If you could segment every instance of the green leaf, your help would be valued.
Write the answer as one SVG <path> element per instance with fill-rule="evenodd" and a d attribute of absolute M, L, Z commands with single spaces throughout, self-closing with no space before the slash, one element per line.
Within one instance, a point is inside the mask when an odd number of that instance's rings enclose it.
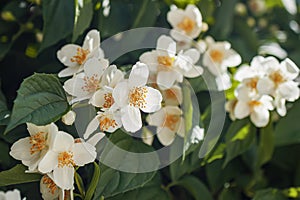
<path fill-rule="evenodd" d="M 299 119 L 300 117 L 300 102 L 299 100 L 294 103 L 294 104 L 292 108 L 288 110 L 288 112 L 286 116 L 280 119 L 275 128 L 274 137 L 274 142 L 276 147 L 300 143 L 300 133 L 299 135 L 300 129 Z"/>
<path fill-rule="evenodd" d="M 239 155 L 240 155 L 246 151 L 254 141 L 255 137 L 255 129 L 248 119 L 244 119 L 242 120 L 238 120 L 232 123 L 227 132 L 225 137 L 226 147 L 226 158 L 223 166 L 225 167 L 231 160 Z"/>
<path fill-rule="evenodd" d="M 6 129 L 5 134 L 17 126 L 24 123 L 29 122 L 33 123 L 37 125 L 45 125 L 56 121 L 62 117 L 69 109 L 69 105 L 67 100 L 66 95 L 61 84 L 58 79 L 55 75 L 47 74 L 41 74 L 37 73 L 25 79 L 21 85 L 16 99 L 14 105 L 10 121 Z"/>
<path fill-rule="evenodd" d="M 258 151 L 258 159 L 257 163 L 258 167 L 266 163 L 270 160 L 271 160 L 274 150 L 274 140 L 272 123 L 269 123 L 268 126 L 261 129 L 259 135 L 259 143 L 257 151 Z"/>
<path fill-rule="evenodd" d="M 82 7 L 79 5 L 78 0 L 76 0 L 75 4 L 76 10 L 75 14 L 74 27 L 72 39 L 72 42 L 75 42 L 80 35 L 88 28 L 92 20 L 93 16 L 93 4 L 91 0 L 83 0 L 83 4 Z"/>
<path fill-rule="evenodd" d="M 282 192 L 276 189 L 268 188 L 270 189 L 260 190 L 256 192 L 254 197 L 253 200 L 287 200 L 287 199 L 282 193 Z"/>
<path fill-rule="evenodd" d="M 94 162 L 94 170 L 93 177 L 91 181 L 90 185 L 86 193 L 86 195 L 84 199 L 85 200 L 91 200 L 95 192 L 97 185 L 99 181 L 100 175 L 100 168 L 97 163 Z"/>
<path fill-rule="evenodd" d="M 43 13 L 43 19 L 44 23 L 43 30 L 43 39 L 39 52 L 43 51 L 45 49 L 50 46 L 55 44 L 59 41 L 71 34 L 73 29 L 74 24 L 75 8 L 75 2 L 73 1 L 50 0 L 44 0 L 42 1 Z"/>
<path fill-rule="evenodd" d="M 9 167 L 10 163 L 12 158 L 9 155 L 9 153 L 10 149 L 8 144 L 1 140 L 0 141 L 0 166 L 4 167 L 6 167 L 4 168 Z"/>
<path fill-rule="evenodd" d="M 101 174 L 99 182 L 97 187 L 95 193 L 94 199 L 99 199 L 102 195 L 106 198 L 110 197 L 142 187 L 152 179 L 156 173 L 155 169 L 158 169 L 159 165 L 159 160 L 157 155 L 155 156 L 145 155 L 145 160 L 134 159 L 130 157 L 130 152 L 141 153 L 151 152 L 155 149 L 147 145 L 146 145 L 140 141 L 135 140 L 130 136 L 126 134 L 121 131 L 117 131 L 112 135 L 110 139 L 113 144 L 108 143 L 105 147 L 102 153 L 100 158 L 100 162 L 105 163 L 109 162 L 120 169 L 134 169 L 137 171 L 142 167 L 146 165 L 151 167 L 154 171 L 145 173 L 132 173 L 119 171 L 100 164 L 101 170 Z M 121 153 L 119 149 L 123 149 Z"/>
<path fill-rule="evenodd" d="M 7 125 L 8 117 L 10 115 L 10 111 L 8 109 L 5 96 L 4 95 L 1 90 L 1 82 L 0 85 L 0 125 Z"/>
<path fill-rule="evenodd" d="M 10 170 L 0 172 L 0 187 L 5 186 L 18 184 L 34 182 L 40 181 L 41 177 L 41 175 L 40 174 L 26 173 L 25 174 L 25 170 L 27 170 L 27 167 L 23 165 L 19 164 L 17 165 L 11 169 L 8 169 Z"/>
<path fill-rule="evenodd" d="M 186 189 L 195 199 L 196 200 L 203 200 L 201 199 L 209 200 L 213 200 L 213 198 L 210 193 L 210 192 L 207 188 L 200 180 L 193 176 L 189 175 L 187 176 L 185 176 L 177 182 L 176 181 L 175 185 L 180 186 Z"/>
<path fill-rule="evenodd" d="M 149 27 L 153 26 L 160 11 L 159 10 L 157 5 L 157 1 L 141 0 L 143 1 L 138 1 L 137 3 L 142 5 L 140 5 L 136 6 L 139 7 L 139 11 L 136 16 L 132 26 L 132 28 L 145 27 Z"/>

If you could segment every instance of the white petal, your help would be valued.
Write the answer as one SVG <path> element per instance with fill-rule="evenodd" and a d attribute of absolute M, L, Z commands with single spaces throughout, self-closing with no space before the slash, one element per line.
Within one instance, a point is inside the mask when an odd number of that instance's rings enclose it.
<path fill-rule="evenodd" d="M 284 116 L 286 115 L 287 111 L 285 104 L 285 99 L 279 98 L 275 98 L 274 105 L 275 103 L 276 110 L 279 115 L 283 117 Z"/>
<path fill-rule="evenodd" d="M 174 140 L 176 135 L 174 131 L 172 131 L 168 128 L 167 127 L 163 127 L 161 128 L 157 128 L 157 136 L 161 144 L 165 145 L 163 146 L 167 146 L 171 144 Z"/>
<path fill-rule="evenodd" d="M 105 100 L 105 95 L 109 94 L 108 93 L 106 90 L 102 89 L 98 90 L 97 90 L 91 98 L 89 102 L 90 103 L 94 106 L 97 107 L 102 108 L 100 107 L 104 107 L 103 106 L 106 101 Z"/>
<path fill-rule="evenodd" d="M 83 136 L 85 140 L 86 139 L 89 138 L 89 137 L 93 132 L 97 130 L 99 126 L 99 122 L 98 118 L 99 116 L 97 115 L 96 117 L 92 119 L 90 123 L 89 123 Z"/>
<path fill-rule="evenodd" d="M 65 167 L 58 167 L 54 169 L 53 174 L 53 179 L 57 186 L 64 190 L 69 190 L 73 189 L 74 181 L 74 171 L 75 171 L 73 167 L 63 166 Z"/>
<path fill-rule="evenodd" d="M 63 78 L 61 77 L 66 77 L 71 76 L 83 70 L 79 70 L 81 69 L 83 69 L 79 66 L 75 67 L 69 67 L 64 69 L 58 73 L 58 77 Z"/>
<path fill-rule="evenodd" d="M 96 30 L 92 30 L 88 32 L 86 36 L 84 41 L 83 46 L 84 49 L 88 49 L 91 52 L 96 49 L 99 48 L 100 44 L 100 32 Z"/>
<path fill-rule="evenodd" d="M 179 76 L 183 76 L 176 71 L 160 71 L 157 76 L 157 83 L 160 88 L 164 89 L 168 89 L 172 87 Z"/>
<path fill-rule="evenodd" d="M 91 144 L 92 146 L 96 146 L 99 141 L 104 137 L 105 137 L 105 134 L 101 132 L 94 134 L 92 137 L 87 140 L 87 143 Z"/>
<path fill-rule="evenodd" d="M 40 162 L 38 166 L 38 170 L 42 173 L 47 173 L 51 172 L 54 168 L 58 166 L 58 155 L 57 153 L 50 150 L 49 150 Z"/>
<path fill-rule="evenodd" d="M 129 79 L 128 83 L 130 88 L 135 87 L 140 87 L 146 85 L 146 84 L 148 80 L 149 74 L 149 70 L 146 64 L 139 62 L 137 62 L 132 68 L 131 73 L 130 71 Z"/>
<path fill-rule="evenodd" d="M 191 58 L 193 63 L 191 64 L 196 64 L 194 63 L 198 62 L 199 58 L 200 58 L 200 54 L 199 51 L 195 50 L 197 49 L 192 48 L 187 50 L 182 54 L 185 56 L 187 56 Z"/>
<path fill-rule="evenodd" d="M 258 127 L 263 127 L 267 125 L 269 121 L 269 117 L 270 115 L 268 110 L 266 109 L 257 109 L 257 112 L 255 109 L 255 111 L 251 113 L 250 118 L 253 123 Z"/>
<path fill-rule="evenodd" d="M 153 142 L 154 138 L 154 136 L 151 131 L 146 128 L 143 128 L 142 137 L 143 142 L 148 145 L 151 146 Z"/>
<path fill-rule="evenodd" d="M 166 112 L 167 111 L 163 108 L 158 111 L 152 114 L 149 114 L 146 119 L 149 124 L 149 125 L 153 126 L 157 126 L 158 127 L 162 126 L 165 120 Z"/>
<path fill-rule="evenodd" d="M 191 142 L 192 144 L 196 144 L 203 140 L 204 138 L 204 129 L 199 127 L 197 124 L 193 129 L 192 131 L 191 138 Z"/>
<path fill-rule="evenodd" d="M 184 138 L 185 136 L 185 122 L 183 118 L 181 116 L 180 118 L 179 125 L 177 130 L 177 134 L 181 137 Z"/>
<path fill-rule="evenodd" d="M 163 35 L 159 37 L 157 41 L 157 47 L 156 47 L 158 54 L 163 55 L 167 55 L 171 57 L 173 57 L 176 53 L 176 42 L 170 37 Z"/>
<path fill-rule="evenodd" d="M 183 30 L 177 29 L 179 30 L 175 29 L 172 29 L 170 32 L 170 34 L 172 37 L 173 38 L 177 41 L 179 41 L 179 43 L 177 43 L 177 45 L 182 43 L 186 44 L 183 46 L 187 48 L 182 48 L 185 49 L 190 47 L 193 40 L 193 38 L 188 35 L 186 35 L 186 34 Z M 178 48 L 178 46 L 176 47 Z M 178 50 L 180 49 L 176 49 Z"/>
<path fill-rule="evenodd" d="M 12 191 L 8 191 L 6 192 L 4 200 L 21 200 L 21 195 L 19 190 L 15 189 Z M 0 196 L 1 198 L 1 194 Z"/>
<path fill-rule="evenodd" d="M 114 89 L 112 94 L 115 102 L 118 106 L 123 107 L 127 105 L 128 103 L 128 99 L 129 91 L 128 82 L 124 81 L 119 83 L 118 83 Z"/>
<path fill-rule="evenodd" d="M 143 112 L 148 113 L 154 112 L 160 109 L 161 108 L 162 96 L 160 92 L 156 89 L 149 87 L 144 87 L 147 88 L 146 99 L 145 97 L 146 104 L 144 106 L 146 107 L 142 107 L 140 108 Z"/>
<path fill-rule="evenodd" d="M 242 119 L 248 116 L 249 116 L 250 112 L 250 110 L 249 106 L 247 102 L 239 101 L 236 104 L 236 105 L 234 109 L 234 116 L 238 119 Z"/>
<path fill-rule="evenodd" d="M 231 49 L 226 51 L 225 56 L 226 57 L 223 61 L 223 64 L 228 67 L 232 67 L 237 66 L 240 64 L 241 64 L 241 57 L 238 53 Z"/>
<path fill-rule="evenodd" d="M 114 88 L 119 82 L 123 81 L 124 77 L 124 73 L 121 70 L 117 69 L 116 65 L 111 65 L 105 70 L 102 76 L 101 85 L 108 86 L 112 88 Z"/>
<path fill-rule="evenodd" d="M 257 82 L 257 89 L 260 94 L 272 94 L 274 91 L 275 87 L 274 82 L 270 79 L 266 77 L 262 78 Z"/>
<path fill-rule="evenodd" d="M 278 91 L 281 97 L 289 101 L 294 101 L 298 99 L 300 94 L 300 90 L 298 86 L 298 83 L 291 81 L 289 81 L 279 85 L 278 87 Z"/>
<path fill-rule="evenodd" d="M 87 60 L 85 64 L 84 65 L 84 71 L 87 77 L 93 77 L 93 76 L 99 79 L 99 81 L 104 71 L 108 66 L 109 64 L 108 60 L 104 59 L 90 58 L 92 59 Z"/>
<path fill-rule="evenodd" d="M 76 75 L 76 76 L 70 79 L 65 82 L 63 87 L 66 92 L 71 95 L 79 98 L 83 98 L 85 97 L 87 99 L 91 96 L 89 92 L 83 89 L 84 85 L 85 87 L 85 82 L 81 75 Z"/>
<path fill-rule="evenodd" d="M 170 23 L 172 27 L 177 28 L 177 26 L 183 19 L 185 15 L 185 12 L 181 9 L 178 9 L 168 12 L 167 17 L 168 22 Z"/>
<path fill-rule="evenodd" d="M 165 101 L 166 105 L 175 105 L 173 106 L 179 105 L 181 104 L 183 99 L 182 94 L 182 89 L 178 86 L 176 85 L 167 90 L 163 90 L 162 92 L 164 101 Z"/>
<path fill-rule="evenodd" d="M 141 55 L 139 59 L 141 62 L 147 64 L 147 67 L 148 65 L 150 71 L 155 72 L 157 71 L 157 66 L 158 64 L 157 59 L 158 55 L 156 51 L 152 51 L 150 52 L 146 52 Z"/>
<path fill-rule="evenodd" d="M 56 153 L 57 152 L 69 151 L 72 146 L 74 143 L 74 138 L 68 133 L 61 131 L 59 131 L 59 132 L 55 138 L 54 140 L 53 149 Z"/>
<path fill-rule="evenodd" d="M 20 160 L 24 160 L 28 161 L 32 159 L 34 155 L 33 156 L 30 152 L 30 149 L 32 145 L 30 143 L 29 137 L 24 138 L 20 139 L 13 144 L 11 148 L 10 155 L 15 159 Z"/>
<path fill-rule="evenodd" d="M 288 58 L 287 58 L 279 64 L 281 65 L 281 66 L 285 68 L 287 73 L 285 75 L 291 80 L 295 79 L 299 74 L 299 69 L 293 61 Z"/>
<path fill-rule="evenodd" d="M 216 77 L 216 82 L 218 90 L 221 91 L 226 90 L 230 88 L 232 84 L 231 85 L 231 80 L 229 75 L 227 74 L 229 73 L 223 73 Z"/>
<path fill-rule="evenodd" d="M 73 62 L 72 63 L 71 58 L 77 54 L 77 49 L 82 47 L 79 46 L 74 44 L 68 44 L 64 46 L 57 52 L 57 57 L 60 61 L 61 62 L 66 66 L 70 67 L 74 67 L 78 66 L 78 64 L 77 62 Z"/>
<path fill-rule="evenodd" d="M 186 77 L 190 78 L 194 78 L 199 76 L 203 74 L 203 70 L 204 71 L 202 67 L 198 66 L 192 66 L 192 68 L 188 71 L 184 72 L 183 76 L 184 75 Z"/>
<path fill-rule="evenodd" d="M 81 143 L 75 143 L 73 147 L 73 159 L 76 165 L 79 166 L 83 166 L 86 164 L 93 162 L 96 158 L 97 153 L 96 152 L 96 148 L 92 145 L 88 143 L 83 142 Z"/>
<path fill-rule="evenodd" d="M 75 121 L 76 117 L 76 113 L 72 110 L 70 110 L 70 111 L 66 113 L 66 114 L 62 116 L 62 119 L 61 119 L 64 124 L 69 126 L 73 124 Z"/>
<path fill-rule="evenodd" d="M 137 131 L 142 127 L 141 114 L 139 109 L 131 106 L 127 106 L 121 109 L 122 116 L 121 118 L 123 126 L 124 127 L 126 131 L 132 132 L 136 132 Z"/>

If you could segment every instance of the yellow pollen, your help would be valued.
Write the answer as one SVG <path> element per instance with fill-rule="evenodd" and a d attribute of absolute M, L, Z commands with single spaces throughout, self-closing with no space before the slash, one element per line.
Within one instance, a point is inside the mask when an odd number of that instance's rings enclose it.
<path fill-rule="evenodd" d="M 177 97 L 175 91 L 171 89 L 167 89 L 166 91 L 165 89 L 165 95 L 167 99 L 173 99 L 177 100 Z"/>
<path fill-rule="evenodd" d="M 257 88 L 258 78 L 252 78 L 246 85 L 252 89 L 256 89 Z"/>
<path fill-rule="evenodd" d="M 252 100 L 254 101 L 251 101 L 248 103 L 251 111 L 255 108 L 253 107 L 260 106 L 262 103 L 260 101 Z"/>
<path fill-rule="evenodd" d="M 284 77 L 281 75 L 280 71 L 276 71 L 274 72 L 269 76 L 271 80 L 274 80 L 272 81 L 276 84 L 274 85 L 277 86 L 281 83 L 285 81 Z"/>
<path fill-rule="evenodd" d="M 80 138 L 76 138 L 74 141 L 74 143 L 82 143 L 82 140 Z"/>
<path fill-rule="evenodd" d="M 107 131 L 110 127 L 115 128 L 117 125 L 116 121 L 113 119 L 109 118 L 105 116 L 102 116 L 99 120 L 99 126 L 101 131 Z"/>
<path fill-rule="evenodd" d="M 57 191 L 58 187 L 57 186 L 51 178 L 46 175 L 45 174 L 42 178 L 42 183 L 46 185 L 49 190 L 49 192 L 53 194 Z"/>
<path fill-rule="evenodd" d="M 159 64 L 160 70 L 165 70 L 171 68 L 172 68 L 173 62 L 174 62 L 174 58 L 172 58 L 168 56 L 159 56 L 157 57 L 157 61 Z"/>
<path fill-rule="evenodd" d="M 81 65 L 86 61 L 87 57 L 87 56 L 90 52 L 87 48 L 86 50 L 82 48 L 77 48 L 77 50 L 76 55 L 71 58 L 70 60 L 71 62 L 75 62 L 79 64 L 80 65 Z"/>
<path fill-rule="evenodd" d="M 82 88 L 82 90 L 86 91 L 90 93 L 97 91 L 100 87 L 99 85 L 100 81 L 98 77 L 98 75 L 94 74 L 93 76 L 89 77 L 85 76 L 84 79 L 84 84 L 85 84 Z"/>
<path fill-rule="evenodd" d="M 217 50 L 211 50 L 210 52 L 210 56 L 213 61 L 216 62 L 220 63 L 223 59 L 224 57 L 224 55 L 221 51 Z"/>
<path fill-rule="evenodd" d="M 73 154 L 74 153 L 65 151 L 60 153 L 59 152 L 58 159 L 58 167 L 65 167 L 63 166 L 71 167 L 75 166 L 75 164 L 73 160 Z"/>
<path fill-rule="evenodd" d="M 175 131 L 177 124 L 180 118 L 180 116 L 178 115 L 167 114 L 166 116 L 164 125 L 170 129 L 170 130 Z"/>
<path fill-rule="evenodd" d="M 103 108 L 109 108 L 114 104 L 114 100 L 112 94 L 113 93 L 107 93 L 104 95 L 104 99 L 105 101 L 103 105 Z"/>
<path fill-rule="evenodd" d="M 132 106 L 141 108 L 145 108 L 146 100 L 146 95 L 148 92 L 147 88 L 145 87 L 134 87 L 129 93 L 129 105 Z"/>
<path fill-rule="evenodd" d="M 184 17 L 182 21 L 178 24 L 177 23 L 177 27 L 183 30 L 187 33 L 188 33 L 192 32 L 195 26 L 195 21 L 190 18 L 186 16 L 187 17 Z"/>
<path fill-rule="evenodd" d="M 44 132 L 40 132 L 30 137 L 29 141 L 31 145 L 30 152 L 30 154 L 35 154 L 33 153 L 39 152 L 46 148 L 47 147 L 46 143 L 46 139 L 47 133 Z"/>

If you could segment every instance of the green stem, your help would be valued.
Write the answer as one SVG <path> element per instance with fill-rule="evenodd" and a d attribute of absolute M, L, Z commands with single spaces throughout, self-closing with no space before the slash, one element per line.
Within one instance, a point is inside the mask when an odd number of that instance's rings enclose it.
<path fill-rule="evenodd" d="M 146 11 L 148 0 L 143 0 L 143 2 L 141 6 L 140 10 L 133 24 L 132 28 L 136 28 L 140 22 L 142 18 L 142 15 L 143 17 L 145 11 Z"/>

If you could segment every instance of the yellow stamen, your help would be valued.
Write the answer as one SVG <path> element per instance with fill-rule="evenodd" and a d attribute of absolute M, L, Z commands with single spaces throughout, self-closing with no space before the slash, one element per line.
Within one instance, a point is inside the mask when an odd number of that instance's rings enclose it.
<path fill-rule="evenodd" d="M 210 55 L 211 59 L 215 62 L 219 62 L 218 63 L 222 62 L 222 61 L 224 57 L 224 56 L 223 52 L 222 52 L 218 50 L 212 50 L 210 51 Z"/>
<path fill-rule="evenodd" d="M 99 126 L 101 131 L 107 131 L 110 127 L 115 128 L 117 125 L 116 121 L 113 119 L 106 116 L 102 116 L 101 118 L 100 116 L 99 122 Z"/>
<path fill-rule="evenodd" d="M 113 93 L 107 93 L 104 95 L 104 99 L 105 101 L 103 105 L 103 108 L 109 108 L 114 104 L 114 100 L 112 94 Z"/>
<path fill-rule="evenodd" d="M 147 88 L 145 87 L 134 87 L 129 93 L 129 105 L 132 106 L 141 108 L 145 108 L 146 100 L 146 95 L 148 92 Z"/>
<path fill-rule="evenodd" d="M 59 153 L 58 158 L 58 167 L 65 167 L 63 166 L 71 167 L 75 166 L 75 164 L 73 160 L 73 153 L 69 151 L 66 151 Z"/>
<path fill-rule="evenodd" d="M 195 26 L 195 21 L 190 18 L 186 16 L 187 17 L 184 17 L 182 21 L 178 24 L 177 23 L 177 27 L 183 30 L 187 33 L 188 33 L 192 32 Z"/>
<path fill-rule="evenodd" d="M 253 78 L 246 84 L 248 88 L 249 87 L 252 89 L 256 89 L 257 88 L 258 78 Z"/>
<path fill-rule="evenodd" d="M 180 117 L 179 115 L 167 114 L 166 116 L 164 125 L 170 129 L 170 130 L 175 131 L 175 130 L 177 126 L 178 120 L 179 122 Z"/>
<path fill-rule="evenodd" d="M 272 81 L 273 79 L 273 83 L 274 82 L 276 87 L 280 84 L 284 82 L 285 82 L 285 80 L 283 76 L 281 74 L 279 70 L 277 71 L 276 71 L 270 74 L 270 76 L 269 76 Z"/>
<path fill-rule="evenodd" d="M 40 132 L 30 137 L 29 141 L 31 145 L 30 152 L 30 154 L 35 154 L 33 153 L 39 152 L 46 148 L 47 147 L 46 143 L 46 139 L 47 133 L 44 132 Z"/>
<path fill-rule="evenodd" d="M 46 185 L 49 190 L 49 192 L 53 194 L 57 191 L 58 187 L 57 186 L 54 182 L 49 176 L 45 175 L 42 177 L 42 183 Z"/>
<path fill-rule="evenodd" d="M 158 63 L 160 68 L 158 69 L 161 70 L 167 70 L 171 68 L 172 68 L 173 64 L 175 59 L 171 57 L 167 56 L 159 56 L 157 57 L 157 61 Z"/>
<path fill-rule="evenodd" d="M 166 89 L 168 90 L 165 90 L 165 93 L 166 99 L 172 99 L 177 100 L 177 96 L 174 90 L 170 89 Z"/>
<path fill-rule="evenodd" d="M 70 60 L 71 62 L 75 62 L 79 64 L 80 65 L 81 65 L 86 61 L 87 57 L 87 56 L 90 52 L 87 48 L 86 50 L 82 48 L 77 48 L 77 50 L 76 55 L 71 58 Z"/>
<path fill-rule="evenodd" d="M 84 77 L 84 84 L 85 84 L 82 88 L 82 90 L 86 91 L 90 93 L 97 91 L 100 87 L 99 85 L 100 81 L 99 77 L 97 76 L 99 75 L 94 74 L 93 76 L 89 77 Z"/>
<path fill-rule="evenodd" d="M 253 100 L 248 103 L 250 108 L 251 113 L 253 111 L 255 107 L 262 105 L 262 103 L 261 102 L 256 100 Z"/>

